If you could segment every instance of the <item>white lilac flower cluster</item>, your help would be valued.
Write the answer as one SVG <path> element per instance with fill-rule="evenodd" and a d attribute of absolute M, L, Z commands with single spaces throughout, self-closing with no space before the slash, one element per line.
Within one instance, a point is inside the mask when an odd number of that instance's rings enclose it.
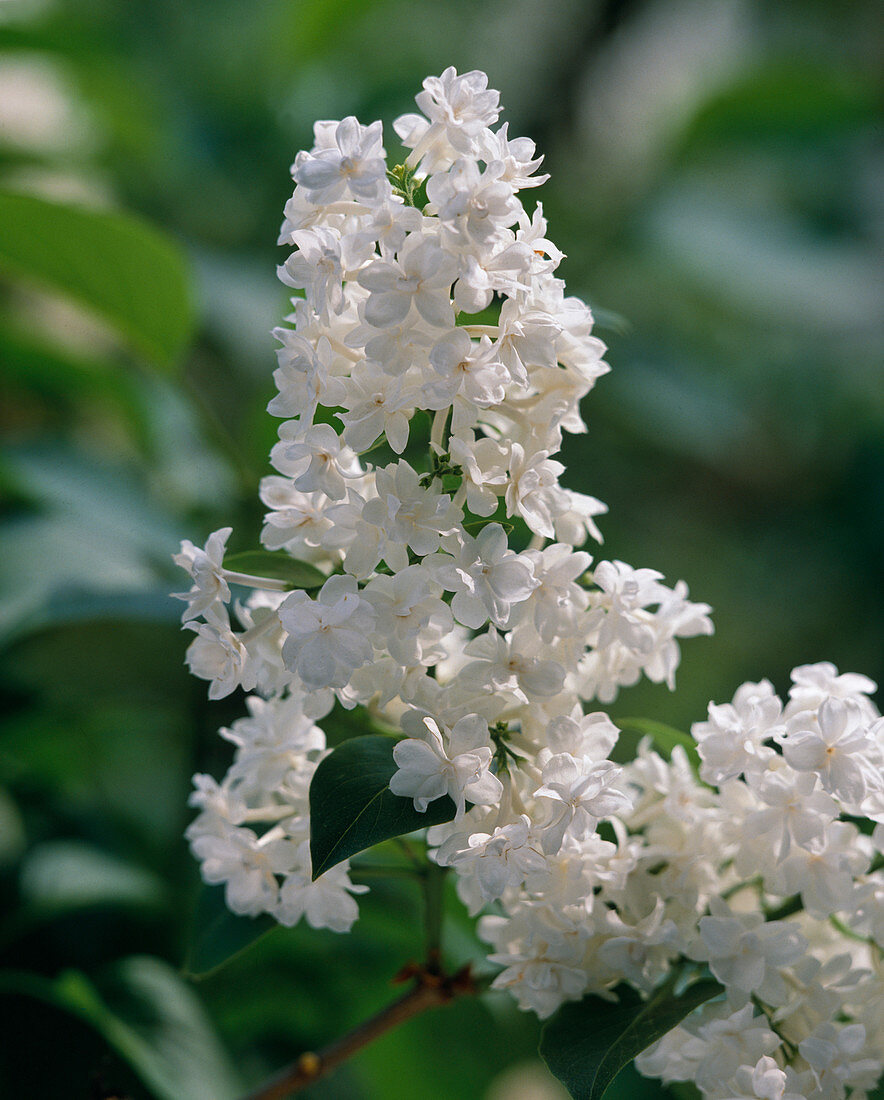
<path fill-rule="evenodd" d="M 679 960 L 706 965 L 727 990 L 641 1057 L 642 1071 L 669 1080 L 693 1080 L 709 1097 L 860 1097 L 881 1071 L 884 880 L 879 869 L 884 826 L 867 836 L 852 819 L 884 820 L 883 726 L 867 696 L 872 683 L 822 665 L 799 669 L 785 709 L 767 682 L 747 685 L 693 730 L 702 760 L 699 779 L 680 748 L 667 761 L 644 743 L 633 763 L 618 767 L 610 758 L 620 732 L 592 703 L 608 703 L 642 676 L 673 686 L 681 638 L 712 632 L 707 605 L 689 602 L 684 582 L 668 588 L 657 571 L 593 559 L 582 549 L 605 505 L 559 485 L 561 433 L 585 431 L 578 404 L 607 369 L 590 310 L 553 274 L 563 254 L 548 240 L 540 203 L 529 217 L 517 194 L 544 182 L 531 140 L 510 138 L 484 74 L 447 71 L 424 82 L 416 113 L 393 123 L 409 156 L 388 170 L 380 123 L 319 121 L 312 150 L 297 155 L 280 242 L 295 248 L 278 273 L 297 293 L 280 344 L 271 413 L 282 420 L 260 496 L 268 509 L 261 542 L 318 568 L 326 578 L 317 591 L 289 591 L 285 582 L 224 567 L 228 527 L 212 534 L 203 550 L 186 541 L 176 559 L 193 577 L 183 621 L 195 634 L 187 659 L 214 699 L 244 688 L 249 714 L 221 732 L 237 749 L 224 782 L 197 775 L 189 839 L 207 882 L 224 884 L 232 911 L 345 931 L 358 915 L 347 861 L 311 880 L 308 785 L 327 748 L 318 722 L 335 706 L 366 708 L 374 720 L 401 731 L 390 788 L 422 811 L 445 794 L 457 806 L 454 821 L 429 831 L 433 859 L 456 872 L 460 895 L 474 915 L 492 905 L 479 927 L 502 971 L 493 983 L 542 1016 L 590 991 L 606 993 L 622 981 L 649 992 Z M 254 590 L 230 614 L 231 584 Z"/>
<path fill-rule="evenodd" d="M 710 704 L 708 720 L 692 727 L 700 761 L 697 773 L 681 745 L 666 760 L 646 742 L 618 780 L 631 805 L 611 818 L 609 836 L 569 827 L 554 858 L 544 851 L 542 836 L 524 839 L 518 827 L 486 825 L 480 837 L 460 826 L 435 828 L 439 858 L 471 872 L 459 880 L 461 896 L 476 912 L 490 896 L 499 897 L 503 915 L 483 916 L 479 927 L 504 969 L 493 985 L 512 991 L 522 1006 L 547 1016 L 565 999 L 606 992 L 622 981 L 645 993 L 653 991 L 682 959 L 706 965 L 725 990 L 635 1060 L 641 1072 L 667 1081 L 691 1081 L 708 1097 L 830 1100 L 867 1095 L 884 1068 L 884 858 L 884 722 L 868 696 L 876 684 L 826 663 L 796 668 L 786 706 L 767 681 L 742 685 L 729 705 Z M 501 891 L 492 875 L 497 860 L 522 857 Z M 528 866 L 525 848 L 545 858 Z"/>

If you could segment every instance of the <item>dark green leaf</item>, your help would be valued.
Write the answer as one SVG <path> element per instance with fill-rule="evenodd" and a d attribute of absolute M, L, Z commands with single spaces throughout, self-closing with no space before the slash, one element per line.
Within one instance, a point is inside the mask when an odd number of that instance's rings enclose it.
<path fill-rule="evenodd" d="M 193 312 L 187 268 L 179 250 L 155 229 L 129 216 L 56 203 L 31 195 L 0 192 L 0 266 L 69 296 L 104 317 L 139 350 L 163 365 L 171 365 L 184 350 L 193 325 Z"/>
<path fill-rule="evenodd" d="M 670 1082 L 666 1088 L 667 1093 L 679 1100 L 702 1100 L 702 1095 L 697 1087 L 689 1082 Z"/>
<path fill-rule="evenodd" d="M 183 970 L 190 976 L 196 978 L 203 978 L 213 973 L 254 944 L 260 939 L 280 926 L 276 920 L 266 914 L 253 918 L 235 915 L 226 905 L 223 888 L 218 886 L 204 886 L 198 898 L 193 924 L 193 930 Z"/>
<path fill-rule="evenodd" d="M 412 799 L 392 794 L 389 789 L 390 779 L 397 770 L 392 754 L 397 738 L 384 735 L 365 735 L 344 742 L 318 765 L 310 789 L 311 834 L 310 843 L 314 879 L 343 860 L 382 841 L 449 820 L 455 816 L 456 806 L 447 796 L 430 803 L 425 814 L 415 811 Z"/>
<path fill-rule="evenodd" d="M 285 580 L 292 589 L 309 589 L 321 587 L 328 578 L 318 569 L 309 563 L 296 560 L 284 551 L 270 551 L 258 550 L 239 553 L 225 558 L 224 565 L 228 570 L 274 579 Z"/>
<path fill-rule="evenodd" d="M 650 736 L 655 746 L 659 750 L 668 758 L 675 747 L 680 745 L 685 751 L 691 764 L 696 770 L 699 766 L 700 761 L 696 742 L 690 735 L 657 720 L 642 718 L 626 718 L 615 720 L 620 730 L 632 730 L 643 736 Z"/>
<path fill-rule="evenodd" d="M 641 1052 L 668 1032 L 693 1010 L 724 991 L 723 987 L 713 979 L 700 980 L 676 997 L 673 992 L 675 978 L 670 978 L 648 1001 L 642 1001 L 630 987 L 622 986 L 617 989 L 619 1004 L 594 996 L 587 996 L 581 1001 L 564 1005 L 544 1026 L 539 1051 L 553 1074 L 563 1082 L 575 1100 L 600 1100 L 617 1074 Z"/>
<path fill-rule="evenodd" d="M 204 1009 L 195 994 L 169 966 L 157 958 L 141 956 L 124 959 L 114 967 L 99 986 L 78 970 L 65 971 L 54 981 L 31 973 L 0 972 L 0 990 L 35 997 L 74 1015 L 93 1027 L 130 1064 L 158 1100 L 232 1100 L 240 1093 L 241 1085 L 216 1037 Z"/>

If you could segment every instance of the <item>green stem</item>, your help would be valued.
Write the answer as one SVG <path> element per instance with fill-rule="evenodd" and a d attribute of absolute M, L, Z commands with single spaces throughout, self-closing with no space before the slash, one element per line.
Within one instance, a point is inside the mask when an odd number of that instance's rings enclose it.
<path fill-rule="evenodd" d="M 444 912 L 444 896 L 446 869 L 430 861 L 426 868 L 423 879 L 424 901 L 424 922 L 427 966 L 430 971 L 440 968 L 442 941 L 442 928 Z"/>
<path fill-rule="evenodd" d="M 423 876 L 425 869 L 425 864 L 415 853 L 409 842 L 402 837 L 396 837 L 394 842 L 406 856 L 416 871 Z"/>
<path fill-rule="evenodd" d="M 754 993 L 751 997 L 752 1004 L 762 1013 L 767 1020 L 769 1027 L 780 1040 L 782 1045 L 790 1059 L 794 1059 L 798 1052 L 796 1045 L 785 1036 L 782 1033 L 773 1019 L 773 1009 L 760 1000 Z"/>

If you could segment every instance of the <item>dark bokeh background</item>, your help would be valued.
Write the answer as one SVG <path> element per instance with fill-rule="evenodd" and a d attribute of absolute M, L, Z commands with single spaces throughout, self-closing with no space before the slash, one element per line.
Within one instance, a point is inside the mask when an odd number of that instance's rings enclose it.
<path fill-rule="evenodd" d="M 224 773 L 228 754 L 214 730 L 239 714 L 236 699 L 211 706 L 181 665 L 185 644 L 168 591 L 183 584 L 168 561 L 178 542 L 232 522 L 237 550 L 256 545 L 260 511 L 255 492 L 276 427 L 265 413 L 275 361 L 269 330 L 286 312 L 275 241 L 295 150 L 310 144 L 312 120 L 355 114 L 366 123 L 407 112 L 425 74 L 482 67 L 502 94 L 511 133 L 535 138 L 553 178 L 539 192 L 570 290 L 593 304 L 613 369 L 585 404 L 590 434 L 567 442 L 568 483 L 608 502 L 604 553 L 682 579 L 715 609 L 716 637 L 686 643 L 677 693 L 646 685 L 622 694 L 611 713 L 651 716 L 684 728 L 743 681 L 767 676 L 784 689 L 792 665 L 821 659 L 880 678 L 884 675 L 884 402 L 880 261 L 884 167 L 879 126 L 881 29 L 872 0 L 608 0 L 410 0 L 75 0 L 0 0 L 0 188 L 138 216 L 164 234 L 185 259 L 196 307 L 192 337 L 170 363 L 145 352 L 61 292 L 4 262 L 0 218 L 0 546 L 0 686 L 4 716 L 0 750 L 0 984 L 7 1041 L 0 1055 L 0 1093 L 41 1098 L 117 1095 L 184 1100 L 229 1098 L 305 1048 L 323 1043 L 390 999 L 389 976 L 420 951 L 419 902 L 404 886 L 376 890 L 352 936 L 276 932 L 218 974 L 196 983 L 180 977 L 199 880 L 182 840 L 191 772 Z M 388 1036 L 314 1094 L 318 1097 L 554 1100 L 556 1087 L 533 1077 L 535 1022 L 496 1000 L 457 1005 Z M 459 959 L 477 951 L 468 921 L 455 919 L 450 951 Z M 132 281 L 132 301 L 151 298 L 150 282 Z"/>

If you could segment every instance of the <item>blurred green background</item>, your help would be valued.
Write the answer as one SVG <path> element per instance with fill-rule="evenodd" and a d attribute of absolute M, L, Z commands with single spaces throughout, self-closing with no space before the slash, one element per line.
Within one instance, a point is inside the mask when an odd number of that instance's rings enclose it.
<path fill-rule="evenodd" d="M 295 151 L 310 144 L 314 118 L 384 119 L 409 111 L 425 74 L 481 67 L 501 94 L 512 134 L 534 137 L 553 177 L 539 192 L 570 290 L 593 304 L 613 369 L 585 403 L 589 435 L 567 441 L 568 484 L 607 501 L 604 555 L 658 568 L 715 608 L 716 637 L 686 643 L 676 695 L 650 684 L 623 693 L 611 713 L 651 716 L 685 728 L 744 680 L 768 677 L 784 690 L 792 665 L 819 660 L 884 677 L 884 388 L 880 267 L 884 174 L 878 108 L 882 25 L 875 2 L 826 0 L 409 0 L 0 0 L 0 696 L 0 994 L 7 1040 L 0 1054 L 0 1096 L 230 1100 L 305 1049 L 325 1043 L 391 998 L 390 975 L 422 949 L 418 900 L 405 886 L 376 889 L 353 933 L 275 932 L 220 972 L 196 982 L 181 975 L 200 882 L 182 839 L 192 772 L 224 773 L 229 754 L 215 731 L 241 712 L 236 699 L 209 706 L 203 684 L 186 675 L 170 557 L 179 542 L 232 522 L 234 550 L 256 546 L 261 510 L 255 493 L 277 425 L 266 413 L 276 356 L 269 332 L 287 310 L 275 243 Z M 494 999 L 459 1003 L 393 1033 L 308 1095 L 349 1100 L 556 1100 L 535 1059 L 536 1022 Z M 455 917 L 450 950 L 460 960 L 478 951 L 468 921 Z M 620 1083 L 620 1097 L 662 1095 L 634 1078 Z"/>

